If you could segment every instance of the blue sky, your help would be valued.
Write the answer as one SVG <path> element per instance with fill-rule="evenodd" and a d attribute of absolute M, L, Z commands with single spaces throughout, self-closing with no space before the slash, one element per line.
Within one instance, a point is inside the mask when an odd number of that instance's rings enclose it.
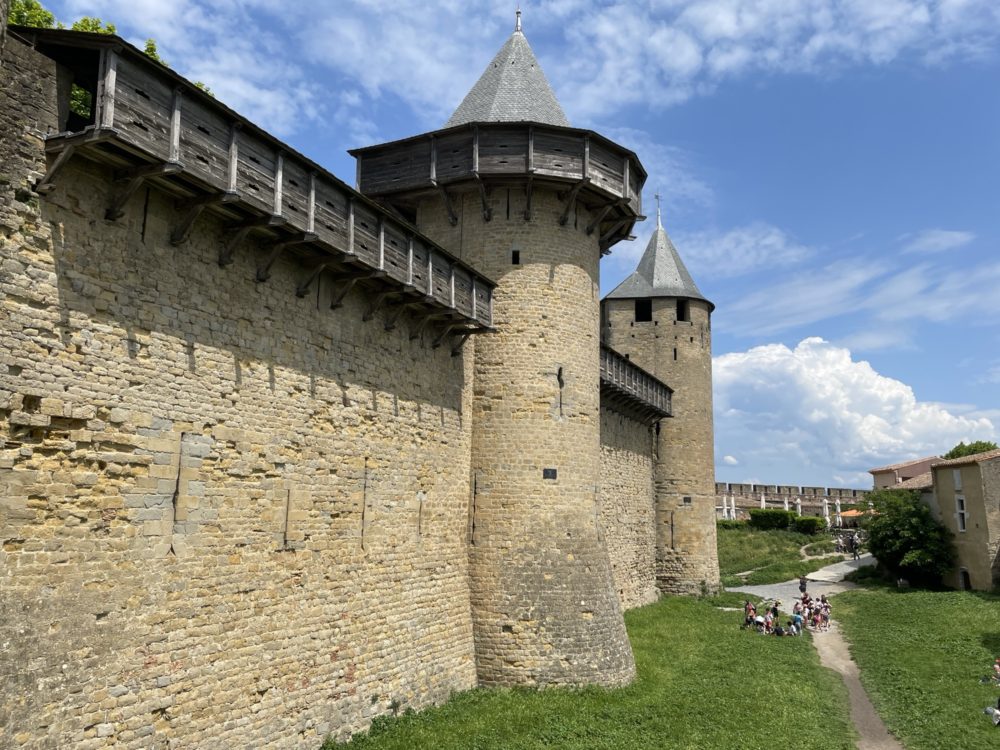
<path fill-rule="evenodd" d="M 644 195 L 650 216 L 656 190 L 664 194 L 664 223 L 702 290 L 717 306 L 714 322 L 717 476 L 722 481 L 866 487 L 870 467 L 945 451 L 960 440 L 1000 438 L 1000 2 L 993 0 L 666 0 L 643 2 L 550 1 L 522 3 L 525 32 L 572 124 L 594 129 L 637 151 L 650 175 Z M 64 23 L 91 14 L 116 23 L 120 34 L 137 43 L 154 36 L 167 62 L 187 77 L 208 83 L 220 99 L 351 182 L 355 166 L 345 150 L 440 128 L 513 29 L 513 2 L 370 0 L 282 4 L 260 0 L 63 0 L 47 4 Z M 635 242 L 618 244 L 601 268 L 605 294 L 633 269 L 653 228 L 646 223 Z"/>

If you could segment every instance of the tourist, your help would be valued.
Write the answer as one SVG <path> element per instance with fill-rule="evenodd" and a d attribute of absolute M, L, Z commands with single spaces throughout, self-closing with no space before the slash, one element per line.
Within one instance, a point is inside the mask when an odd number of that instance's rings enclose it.
<path fill-rule="evenodd" d="M 805 594 L 807 590 L 807 578 L 804 573 L 800 574 L 799 581 L 799 589 L 800 593 Z"/>
<path fill-rule="evenodd" d="M 854 532 L 849 538 L 849 549 L 853 556 L 853 560 L 859 560 L 860 556 L 859 552 L 860 546 L 860 541 L 857 532 Z"/>

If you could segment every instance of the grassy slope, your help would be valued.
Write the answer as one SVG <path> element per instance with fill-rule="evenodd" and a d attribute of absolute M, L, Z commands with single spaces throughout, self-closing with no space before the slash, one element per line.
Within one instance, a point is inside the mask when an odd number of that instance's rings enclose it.
<path fill-rule="evenodd" d="M 528 750 L 536 748 L 559 748 L 640 750 L 646 748 L 772 750 L 800 745 L 803 727 L 823 739 L 824 750 L 853 749 L 845 689 L 839 679 L 821 667 L 808 638 L 767 638 L 738 628 L 741 612 L 722 612 L 709 601 L 676 597 L 627 613 L 626 618 L 640 676 L 632 686 L 616 690 L 477 690 L 458 695 L 445 705 L 378 724 L 369 735 L 356 738 L 349 748 L 412 750 L 422 748 L 476 750 Z M 728 597 L 723 603 L 734 604 L 739 597 Z"/>
<path fill-rule="evenodd" d="M 824 566 L 843 560 L 843 556 L 832 556 L 822 559 L 803 561 L 799 551 L 802 546 L 808 544 L 822 544 L 826 539 L 785 531 L 760 531 L 748 528 L 718 528 L 718 547 L 720 571 L 724 585 L 733 586 L 743 583 L 754 585 L 782 582 L 798 577 L 802 573 L 810 573 Z M 742 580 L 734 574 L 754 569 L 753 574 Z"/>
<path fill-rule="evenodd" d="M 929 750 L 997 747 L 1000 742 L 1000 729 L 994 728 L 981 709 L 987 705 L 996 705 L 999 689 L 978 683 L 978 678 L 989 671 L 994 657 L 1000 654 L 1000 597 L 963 592 L 937 592 L 868 588 L 843 593 L 834 598 L 834 615 L 842 624 L 866 690 L 888 726 L 910 750 Z"/>

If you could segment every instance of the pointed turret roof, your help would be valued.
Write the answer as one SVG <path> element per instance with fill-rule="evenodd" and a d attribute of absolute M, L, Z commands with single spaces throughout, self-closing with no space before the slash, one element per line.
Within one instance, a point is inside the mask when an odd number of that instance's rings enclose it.
<path fill-rule="evenodd" d="M 714 309 L 714 305 L 702 295 L 681 259 L 679 254 L 662 225 L 659 206 L 657 212 L 657 226 L 635 271 L 607 295 L 606 299 L 661 297 L 675 297 L 704 300 Z"/>
<path fill-rule="evenodd" d="M 445 128 L 475 122 L 532 122 L 569 127 L 569 123 L 521 29 L 520 14 L 518 9 L 515 30 L 448 121 Z"/>

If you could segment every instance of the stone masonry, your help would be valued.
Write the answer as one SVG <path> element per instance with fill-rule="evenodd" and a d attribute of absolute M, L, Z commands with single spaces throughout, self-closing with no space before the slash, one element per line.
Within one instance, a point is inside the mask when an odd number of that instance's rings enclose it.
<path fill-rule="evenodd" d="M 434 306 L 414 326 L 406 305 L 377 307 L 377 279 L 342 288 L 319 272 L 302 297 L 303 262 L 266 244 L 266 230 L 247 234 L 228 265 L 219 265 L 219 249 L 234 232 L 221 213 L 205 211 L 179 245 L 169 241 L 182 211 L 167 179 L 147 182 L 130 197 L 117 221 L 105 219 L 123 173 L 80 152 L 65 161 L 50 193 L 35 189 L 56 158 L 45 149 L 67 118 L 69 70 L 26 44 L 16 28 L 0 39 L 0 634 L 0 748 L 317 748 L 327 734 L 344 740 L 382 715 L 431 705 L 478 685 L 622 685 L 636 676 L 622 612 L 663 594 L 717 588 L 712 452 L 710 310 L 707 300 L 690 300 L 690 320 L 678 320 L 676 299 L 653 298 L 651 322 L 635 322 L 632 300 L 606 300 L 602 330 L 598 261 L 641 214 L 642 168 L 634 153 L 560 122 L 524 132 L 528 153 L 548 175 L 512 171 L 494 131 L 492 182 L 418 186 L 414 163 L 399 162 L 415 188 L 383 213 L 419 240 L 434 241 L 496 286 L 492 293 L 492 327 L 479 323 L 464 347 L 442 346 Z M 624 356 L 619 368 L 659 388 L 660 402 L 614 392 L 602 403 L 601 335 Z M 548 86 L 522 36 L 508 42 L 532 83 L 502 92 L 510 96 Z M 77 61 L 73 32 L 51 31 L 47 41 Z M 557 174 L 586 141 L 577 186 Z M 427 151 L 476 129 L 476 165 L 482 125 L 416 144 Z M 455 309 L 455 259 L 451 259 L 451 308 Z M 354 192 L 364 211 L 382 210 Z M 132 72 L 147 62 L 133 49 Z"/>
<path fill-rule="evenodd" d="M 479 680 L 485 684 L 624 683 L 634 677 L 634 667 L 599 520 L 600 444 L 598 280 L 598 241 L 583 232 L 588 216 L 562 227 L 557 221 L 561 206 L 553 191 L 535 191 L 532 222 L 524 220 L 526 193 L 515 187 L 493 192 L 493 220 L 483 221 L 477 193 L 462 193 L 458 202 L 458 222 L 452 227 L 442 201 L 434 197 L 421 204 L 416 223 L 427 235 L 498 282 L 494 295 L 494 319 L 498 332 L 475 341 L 472 465 L 475 486 L 472 542 L 470 547 L 472 602 Z"/>
<path fill-rule="evenodd" d="M 669 296 L 651 299 L 651 321 L 636 322 L 634 299 L 608 299 L 603 302 L 606 342 L 637 364 L 674 387 L 673 417 L 660 423 L 654 471 L 657 539 L 657 582 L 662 592 L 697 593 L 703 588 L 716 591 L 720 585 L 716 550 L 713 422 L 712 413 L 710 308 L 707 302 L 691 299 L 688 303 L 689 321 L 678 320 L 678 300 Z"/>
<path fill-rule="evenodd" d="M 395 707 L 424 706 L 475 685 L 466 539 L 469 480 L 471 361 L 362 319 L 362 295 L 349 296 L 343 309 L 329 312 L 329 288 L 299 300 L 291 267 L 276 267 L 268 284 L 255 283 L 252 243 L 224 270 L 215 261 L 222 226 L 206 217 L 188 243 L 176 248 L 166 244 L 174 204 L 156 190 L 142 191 L 119 222 L 101 220 L 112 176 L 86 160 L 70 163 L 56 191 L 42 201 L 30 189 L 45 167 L 40 135 L 53 129 L 52 62 L 8 38 L 0 96 L 3 126 L 0 297 L 4 344 L 0 354 L 0 540 L 0 746 L 14 748 L 316 747 L 328 731 L 344 738 Z"/>

